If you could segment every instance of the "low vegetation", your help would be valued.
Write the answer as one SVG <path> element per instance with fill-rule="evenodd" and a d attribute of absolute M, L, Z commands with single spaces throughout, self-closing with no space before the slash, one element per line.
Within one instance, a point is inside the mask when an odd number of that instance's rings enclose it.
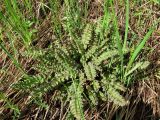
<path fill-rule="evenodd" d="M 160 103 L 158 96 L 160 93 L 159 83 L 160 75 L 160 62 L 159 35 L 159 1 L 153 0 L 148 1 L 142 0 L 137 1 L 121 0 L 85 0 L 44 0 L 38 1 L 30 0 L 19 1 L 13 0 L 5 0 L 0 2 L 0 31 L 0 88 L 0 118 L 4 119 L 12 119 L 19 120 L 24 119 L 47 120 L 57 119 L 75 120 L 89 120 L 93 119 L 98 120 L 103 119 L 107 120 L 116 119 L 116 120 L 157 119 L 160 115 Z"/>

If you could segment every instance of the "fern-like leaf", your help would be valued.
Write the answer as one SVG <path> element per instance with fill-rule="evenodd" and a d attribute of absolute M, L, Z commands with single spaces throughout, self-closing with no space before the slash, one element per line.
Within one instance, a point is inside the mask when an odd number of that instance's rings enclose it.
<path fill-rule="evenodd" d="M 79 84 L 75 82 L 74 81 L 70 87 L 69 93 L 70 99 L 70 110 L 71 112 L 77 120 L 84 120 L 83 109 L 82 95 L 81 95 L 83 91 L 82 88 L 83 87 Z"/>
<path fill-rule="evenodd" d="M 94 80 L 96 76 L 96 70 L 94 65 L 90 62 L 89 63 L 84 65 L 84 70 L 88 80 Z"/>
<path fill-rule="evenodd" d="M 147 68 L 147 67 L 150 63 L 147 61 L 143 62 L 137 62 L 134 66 L 134 67 L 129 70 L 125 75 L 125 77 L 126 77 L 131 74 L 136 70 L 138 69 L 142 70 L 146 68 Z"/>
<path fill-rule="evenodd" d="M 82 57 L 83 60 L 84 58 L 86 62 L 89 58 L 90 58 L 94 56 L 94 54 L 96 51 L 98 47 L 96 46 L 98 45 L 93 45 L 93 47 L 92 45 L 90 49 L 89 47 L 89 49 Z"/>
<path fill-rule="evenodd" d="M 99 82 L 97 80 L 93 80 L 93 87 L 96 92 L 98 92 L 98 91 L 100 87 L 100 86 Z"/>
<path fill-rule="evenodd" d="M 81 40 L 84 46 L 85 51 L 91 39 L 92 33 L 92 26 L 89 24 L 88 23 L 84 30 L 82 35 L 82 39 Z"/>
<path fill-rule="evenodd" d="M 123 95 L 119 95 L 121 94 L 112 86 L 109 86 L 108 90 L 107 91 L 108 95 L 110 100 L 114 102 L 114 104 L 116 104 L 120 106 L 124 106 L 129 103 L 128 102 L 128 101 L 125 100 L 122 96 Z"/>
<path fill-rule="evenodd" d="M 105 60 L 107 59 L 115 56 L 118 55 L 118 51 L 116 50 L 110 50 L 112 51 L 108 51 L 101 54 L 98 58 L 94 58 L 94 64 L 99 65 Z"/>
<path fill-rule="evenodd" d="M 121 91 L 125 91 L 126 90 L 125 87 L 118 82 L 114 80 L 110 81 L 111 80 L 108 80 L 103 76 L 104 77 L 101 82 L 102 82 L 103 88 L 103 90 L 107 92 L 109 99 L 115 104 L 120 105 L 118 106 L 123 106 L 129 103 L 128 102 L 128 101 L 125 100 L 123 96 L 118 92 Z"/>
<path fill-rule="evenodd" d="M 93 91 L 89 86 L 88 90 L 89 94 L 89 99 L 90 99 L 92 104 L 95 105 L 99 104 L 98 103 L 98 101 L 97 94 L 94 92 L 96 91 Z M 90 89 L 89 90 L 89 88 L 90 88 Z"/>

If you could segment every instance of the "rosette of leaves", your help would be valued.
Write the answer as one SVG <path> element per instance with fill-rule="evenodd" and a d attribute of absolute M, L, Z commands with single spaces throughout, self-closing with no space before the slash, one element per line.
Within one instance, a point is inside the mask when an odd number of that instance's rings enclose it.
<path fill-rule="evenodd" d="M 100 39 L 100 33 L 98 24 L 94 26 L 91 24 L 87 24 L 83 31 L 82 36 L 75 36 L 75 38 L 70 38 L 69 44 L 62 44 L 63 42 L 56 40 L 53 43 L 49 48 L 41 50 L 34 50 L 25 54 L 26 55 L 31 57 L 37 61 L 37 64 L 33 67 L 38 73 L 35 75 L 25 75 L 15 86 L 20 89 L 26 91 L 31 92 L 33 96 L 36 95 L 41 96 L 51 89 L 58 90 L 60 94 L 55 98 L 58 99 L 68 100 L 70 108 L 70 112 L 75 118 L 80 119 L 84 119 L 83 110 L 83 102 L 87 96 L 89 101 L 93 106 L 98 104 L 99 101 L 111 101 L 115 104 L 121 106 L 128 104 L 128 101 L 124 99 L 124 98 L 120 93 L 121 91 L 125 91 L 125 87 L 120 83 L 121 78 L 121 74 L 120 70 L 121 64 L 119 53 L 112 39 L 115 38 L 108 38 L 108 33 L 112 34 L 113 31 L 107 32 L 109 31 L 105 32 L 104 39 Z M 138 67 L 134 68 L 136 69 L 131 69 L 126 75 L 126 77 L 135 71 Z M 124 50 L 124 54 L 128 54 L 128 50 Z M 136 66 L 140 66 L 141 62 L 140 64 Z"/>

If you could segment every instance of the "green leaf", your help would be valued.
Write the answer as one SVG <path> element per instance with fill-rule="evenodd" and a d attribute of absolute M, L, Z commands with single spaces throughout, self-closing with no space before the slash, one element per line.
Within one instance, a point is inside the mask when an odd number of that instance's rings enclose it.
<path fill-rule="evenodd" d="M 144 46 L 146 42 L 149 38 L 153 32 L 153 30 L 155 29 L 151 28 L 150 29 L 143 39 L 137 47 L 134 52 L 130 59 L 126 69 L 126 72 L 129 70 L 133 63 L 136 58 Z"/>
<path fill-rule="evenodd" d="M 94 58 L 94 62 L 93 60 L 94 64 L 96 64 L 98 66 L 99 65 L 105 60 L 106 60 L 117 55 L 118 55 L 118 51 L 116 50 L 109 50 L 111 51 L 106 51 L 101 54 L 98 58 Z"/>
<path fill-rule="evenodd" d="M 69 96 L 71 98 L 70 101 L 70 110 L 71 112 L 77 120 L 84 120 L 83 108 L 82 95 L 82 91 L 83 93 L 82 88 L 82 86 L 80 84 L 73 81 L 71 87 L 70 85 Z"/>
<path fill-rule="evenodd" d="M 141 62 L 139 62 L 135 64 L 133 68 L 128 71 L 124 76 L 126 77 L 131 74 L 136 70 L 139 68 L 140 68 L 140 66 L 144 63 Z"/>
<path fill-rule="evenodd" d="M 91 90 L 88 89 L 89 94 L 89 98 L 91 101 L 93 105 L 97 105 L 98 103 L 98 101 L 96 93 L 92 90 L 90 89 Z"/>
<path fill-rule="evenodd" d="M 124 40 L 123 49 L 125 49 L 127 44 L 128 31 L 129 25 L 129 0 L 126 0 L 126 15 L 125 28 L 125 36 Z"/>
<path fill-rule="evenodd" d="M 99 90 L 100 86 L 99 82 L 97 80 L 93 80 L 93 87 L 96 92 Z"/>
<path fill-rule="evenodd" d="M 84 46 L 84 49 L 86 49 L 88 45 L 90 40 L 91 40 L 92 32 L 92 28 L 90 24 L 87 24 L 87 25 L 84 30 L 82 35 L 82 39 L 81 40 Z"/>
<path fill-rule="evenodd" d="M 128 104 L 128 100 L 127 102 L 122 96 L 121 94 L 120 96 L 120 94 L 114 87 L 110 86 L 109 87 L 107 91 L 108 95 L 109 95 L 109 99 L 111 99 L 112 100 L 114 104 L 116 104 L 120 106 L 124 106 Z"/>
<path fill-rule="evenodd" d="M 96 70 L 94 64 L 93 65 L 90 61 L 88 64 L 84 64 L 84 70 L 88 80 L 94 80 L 96 76 Z"/>

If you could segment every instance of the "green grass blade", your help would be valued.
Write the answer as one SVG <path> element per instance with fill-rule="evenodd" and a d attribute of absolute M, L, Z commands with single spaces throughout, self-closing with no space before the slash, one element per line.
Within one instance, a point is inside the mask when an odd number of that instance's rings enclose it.
<path fill-rule="evenodd" d="M 1 42 L 0 44 L 0 48 L 6 53 L 16 66 L 16 67 L 21 68 L 20 65 L 16 60 L 15 58 L 14 60 L 14 58 L 4 46 Z"/>
<path fill-rule="evenodd" d="M 17 68 L 18 68 L 23 72 L 25 73 L 18 61 L 18 60 L 15 59 L 9 52 L 4 45 L 2 39 L 2 34 L 0 30 L 0 47 L 8 56 L 13 62 Z"/>
<path fill-rule="evenodd" d="M 116 41 L 118 50 L 120 56 L 121 64 L 121 71 L 122 75 L 121 78 L 123 75 L 123 68 L 124 70 L 123 65 L 124 59 L 122 46 L 121 39 L 119 32 L 117 20 L 115 13 L 114 9 L 113 11 L 113 5 L 112 8 L 114 16 L 114 28 L 116 37 Z"/>
<path fill-rule="evenodd" d="M 128 31 L 129 25 L 129 0 L 126 0 L 126 15 L 125 28 L 125 36 L 124 41 L 123 48 L 124 50 L 127 44 Z"/>
<path fill-rule="evenodd" d="M 132 73 L 140 67 L 143 63 L 142 62 L 138 62 L 135 66 L 128 71 L 124 76 L 126 77 Z"/>
<path fill-rule="evenodd" d="M 127 67 L 126 71 L 128 71 L 132 65 L 134 61 L 144 46 L 146 42 L 149 38 L 151 35 L 153 31 L 153 29 L 152 27 L 144 37 L 143 39 L 137 47 L 133 53 L 133 54 L 130 59 L 128 64 Z"/>
<path fill-rule="evenodd" d="M 6 7 L 6 11 L 5 14 L 1 12 L 0 14 L 0 18 L 4 21 L 4 24 L 9 24 L 13 29 L 15 31 L 20 35 L 23 41 L 23 42 L 28 49 L 28 47 L 31 41 L 31 34 L 29 28 L 31 26 L 28 26 L 27 21 L 25 18 L 25 17 L 20 10 L 18 6 L 18 2 L 15 0 L 12 1 L 8 0 L 4 0 L 4 3 Z"/>

